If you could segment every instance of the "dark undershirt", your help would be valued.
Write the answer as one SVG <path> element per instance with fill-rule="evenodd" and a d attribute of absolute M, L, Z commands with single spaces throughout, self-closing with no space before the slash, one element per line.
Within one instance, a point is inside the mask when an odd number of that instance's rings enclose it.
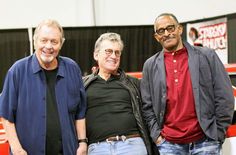
<path fill-rule="evenodd" d="M 46 117 L 46 155 L 62 155 L 62 145 L 61 130 L 59 118 L 57 105 L 56 101 L 55 90 L 56 77 L 57 73 L 57 69 L 53 70 L 44 70 L 46 78 L 47 85 L 46 104 Z"/>
<path fill-rule="evenodd" d="M 119 135 L 126 135 L 138 133 L 138 129 L 135 118 L 133 114 L 131 102 L 131 98 L 128 90 L 125 89 L 119 82 L 119 77 L 112 77 L 106 81 L 100 77 L 90 85 L 89 85 L 86 91 L 87 93 L 88 109 L 86 113 L 86 122 L 87 132 L 89 143 L 99 142 L 104 140 L 109 137 Z"/>

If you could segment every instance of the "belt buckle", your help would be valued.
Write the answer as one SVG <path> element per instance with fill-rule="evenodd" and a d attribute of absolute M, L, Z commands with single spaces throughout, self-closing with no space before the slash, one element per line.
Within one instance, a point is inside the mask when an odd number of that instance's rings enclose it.
<path fill-rule="evenodd" d="M 127 139 L 126 136 L 122 135 L 121 138 L 123 142 Z"/>
<path fill-rule="evenodd" d="M 106 141 L 107 143 L 110 143 L 114 141 L 119 141 L 119 136 L 118 135 L 116 136 L 116 140 L 109 140 L 109 138 L 106 139 Z M 121 137 L 122 138 L 122 137 Z M 125 137 L 126 138 L 126 137 Z M 122 139 L 123 140 L 123 139 Z"/>
<path fill-rule="evenodd" d="M 107 137 L 106 141 L 107 143 L 111 143 L 112 141 L 113 140 L 109 140 Z"/>

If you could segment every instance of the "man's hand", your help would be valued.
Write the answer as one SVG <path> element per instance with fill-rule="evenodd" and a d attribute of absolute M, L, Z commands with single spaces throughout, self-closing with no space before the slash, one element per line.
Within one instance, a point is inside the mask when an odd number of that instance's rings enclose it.
<path fill-rule="evenodd" d="M 27 153 L 23 148 L 19 148 L 17 149 L 13 149 L 12 151 L 13 155 L 27 155 Z"/>
<path fill-rule="evenodd" d="M 163 139 L 164 138 L 160 135 L 156 141 L 156 143 L 157 145 L 161 143 Z"/>
<path fill-rule="evenodd" d="M 76 155 L 87 155 L 87 143 L 81 142 L 80 144 L 79 142 L 79 146 L 77 150 Z"/>

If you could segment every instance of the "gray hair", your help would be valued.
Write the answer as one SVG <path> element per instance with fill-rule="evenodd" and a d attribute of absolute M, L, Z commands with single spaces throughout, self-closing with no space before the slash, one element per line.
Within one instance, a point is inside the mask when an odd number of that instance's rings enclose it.
<path fill-rule="evenodd" d="M 51 19 L 47 19 L 45 20 L 44 20 L 41 22 L 39 24 L 36 28 L 34 32 L 34 37 L 33 35 L 34 43 L 35 45 L 35 42 L 38 38 L 38 34 L 41 28 L 46 25 L 46 26 L 50 27 L 54 27 L 58 28 L 61 33 L 61 37 L 60 40 L 62 45 L 65 39 L 64 36 L 64 32 L 62 26 L 55 20 Z"/>
<path fill-rule="evenodd" d="M 124 45 L 122 40 L 121 39 L 120 35 L 116 33 L 110 32 L 109 33 L 105 33 L 101 35 L 100 36 L 95 43 L 94 52 L 96 52 L 100 50 L 101 43 L 105 40 L 112 41 L 110 42 L 118 43 L 120 46 L 122 52 Z"/>

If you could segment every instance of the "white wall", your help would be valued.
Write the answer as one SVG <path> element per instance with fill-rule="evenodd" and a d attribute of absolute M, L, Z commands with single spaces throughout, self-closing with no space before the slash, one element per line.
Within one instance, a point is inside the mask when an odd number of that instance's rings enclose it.
<path fill-rule="evenodd" d="M 0 0 L 0 29 L 17 28 L 22 28 L 35 27 L 41 20 L 51 18 L 58 20 L 63 26 L 71 27 L 76 26 L 89 26 L 94 25 L 93 13 L 92 4 L 92 0 Z"/>
<path fill-rule="evenodd" d="M 53 18 L 59 21 L 64 27 L 85 26 L 123 25 L 152 25 L 156 16 L 164 12 L 171 12 L 176 15 L 180 22 L 183 22 L 212 17 L 228 14 L 236 12 L 236 4 L 235 0 L 226 0 L 222 1 L 208 0 L 176 0 L 178 1 L 170 0 L 0 0 L 0 29 L 23 28 L 34 27 L 42 20 L 48 18 Z"/>
<path fill-rule="evenodd" d="M 154 20 L 160 13 L 167 12 L 171 12 L 176 15 L 180 22 L 184 22 L 199 19 L 217 16 L 236 12 L 236 0 L 226 0 L 222 1 L 210 0 L 154 0 L 95 0 L 96 7 L 96 11 L 97 25 L 144 25 L 149 24 L 147 25 L 153 24 Z"/>

